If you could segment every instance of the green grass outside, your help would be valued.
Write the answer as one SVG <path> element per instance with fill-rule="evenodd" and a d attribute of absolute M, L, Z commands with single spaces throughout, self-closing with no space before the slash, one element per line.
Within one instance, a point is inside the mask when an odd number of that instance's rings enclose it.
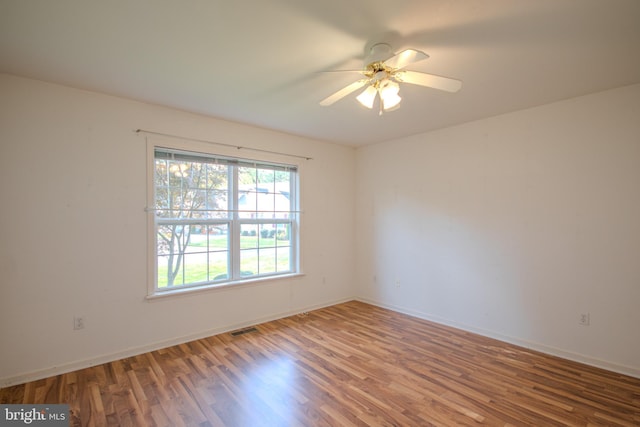
<path fill-rule="evenodd" d="M 263 238 L 259 236 L 241 236 L 240 243 L 242 252 L 240 270 L 248 277 L 252 275 L 272 273 L 289 270 L 289 255 L 287 251 L 283 254 L 280 250 L 276 261 L 274 246 L 288 246 L 289 241 L 272 238 Z M 222 255 L 220 260 L 211 262 L 207 265 L 206 261 L 199 263 L 190 263 L 187 252 L 185 261 L 184 282 L 182 267 L 175 280 L 174 286 L 201 282 L 212 281 L 215 277 L 228 274 L 226 261 L 226 257 Z M 209 250 L 225 251 L 227 247 L 227 235 L 209 236 Z M 162 265 L 159 260 L 157 275 L 159 288 L 167 287 L 167 264 Z M 194 249 L 207 249 L 207 238 L 198 241 L 193 242 L 188 246 Z M 257 250 L 258 246 L 261 250 L 260 257 Z M 268 254 L 273 251 L 273 255 Z"/>
<path fill-rule="evenodd" d="M 276 247 L 276 237 L 269 238 L 265 238 L 258 236 L 240 236 L 240 245 L 241 249 L 255 248 L 258 247 L 262 248 L 269 247 Z M 209 247 L 213 249 L 223 249 L 227 247 L 227 235 L 216 235 L 208 237 Z M 199 241 L 192 241 L 189 246 L 192 247 L 207 247 L 207 239 L 205 238 Z M 289 244 L 289 240 L 277 240 L 279 246 L 284 246 Z"/>

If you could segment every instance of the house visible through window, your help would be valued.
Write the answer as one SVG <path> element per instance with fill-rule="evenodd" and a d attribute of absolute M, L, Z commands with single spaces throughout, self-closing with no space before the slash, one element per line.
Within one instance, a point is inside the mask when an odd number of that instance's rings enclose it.
<path fill-rule="evenodd" d="M 156 147 L 154 151 L 154 178 L 155 294 L 176 289 L 237 282 L 249 279 L 297 273 L 297 237 L 298 225 L 297 200 L 297 170 L 295 166 L 269 163 Z"/>

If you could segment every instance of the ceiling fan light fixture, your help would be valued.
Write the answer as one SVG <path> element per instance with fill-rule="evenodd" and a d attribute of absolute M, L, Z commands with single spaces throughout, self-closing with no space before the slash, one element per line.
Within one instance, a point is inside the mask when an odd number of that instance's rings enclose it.
<path fill-rule="evenodd" d="M 376 43 L 369 48 L 369 54 L 365 60 L 365 67 L 361 70 L 342 70 L 349 72 L 360 72 L 364 77 L 339 90 L 321 101 L 319 105 L 328 106 L 365 86 L 365 90 L 356 97 L 359 103 L 371 110 L 376 102 L 376 97 L 380 98 L 378 103 L 379 113 L 381 116 L 384 111 L 391 111 L 399 108 L 402 99 L 399 95 L 399 83 L 406 83 L 419 86 L 428 87 L 453 93 L 459 91 L 462 85 L 461 80 L 416 71 L 406 70 L 405 67 L 430 57 L 425 53 L 415 49 L 407 49 L 395 54 L 391 51 L 391 46 L 385 43 Z"/>
<path fill-rule="evenodd" d="M 383 105 L 383 109 L 386 111 L 391 111 L 396 109 L 400 107 L 400 102 L 402 98 L 396 94 L 393 94 L 382 99 Z"/>
<path fill-rule="evenodd" d="M 375 99 L 377 93 L 377 89 L 372 85 L 370 85 L 356 98 L 360 104 L 369 109 L 372 109 Z"/>
<path fill-rule="evenodd" d="M 395 82 L 391 80 L 386 80 L 379 89 L 380 96 L 382 104 L 382 108 L 386 111 L 391 111 L 392 109 L 399 108 L 399 105 L 402 98 L 398 95 L 399 89 L 399 85 Z"/>

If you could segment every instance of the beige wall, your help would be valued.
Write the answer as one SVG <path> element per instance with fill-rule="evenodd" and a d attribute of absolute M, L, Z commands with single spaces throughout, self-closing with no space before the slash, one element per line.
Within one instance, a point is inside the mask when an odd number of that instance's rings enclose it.
<path fill-rule="evenodd" d="M 0 302 L 0 385 L 55 373 L 181 341 L 349 299 L 354 297 L 354 149 L 98 94 L 0 74 Z M 133 131 L 138 128 L 314 157 L 302 164 L 302 245 L 305 275 L 300 278 L 270 281 L 246 287 L 147 301 L 146 172 L 146 139 Z M 85 316 L 86 328 L 77 332 L 72 329 L 74 315 Z"/>
<path fill-rule="evenodd" d="M 640 85 L 634 85 L 359 149 L 357 160 L 357 257 L 358 295 L 365 300 L 549 352 L 640 376 L 640 138 Z M 591 324 L 587 327 L 579 325 L 580 313 L 590 313 Z"/>

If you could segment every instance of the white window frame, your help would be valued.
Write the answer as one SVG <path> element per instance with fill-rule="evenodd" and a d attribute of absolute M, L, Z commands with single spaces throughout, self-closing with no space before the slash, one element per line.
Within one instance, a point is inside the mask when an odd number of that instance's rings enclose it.
<path fill-rule="evenodd" d="M 300 190 L 301 164 L 281 155 L 261 152 L 257 155 L 239 157 L 236 150 L 225 146 L 217 147 L 210 144 L 179 140 L 156 138 L 147 140 L 147 176 L 148 252 L 148 299 L 198 291 L 217 289 L 253 284 L 302 275 L 300 232 Z M 221 220 L 206 220 L 207 223 L 229 224 L 229 272 L 231 276 L 228 280 L 177 286 L 169 288 L 158 288 L 157 226 L 167 220 L 159 219 L 156 214 L 155 203 L 155 149 L 191 152 L 198 155 L 236 159 L 242 162 L 254 162 L 258 164 L 290 166 L 296 170 L 291 181 L 290 196 L 293 200 L 290 221 L 271 219 L 258 220 L 254 219 L 240 218 L 236 209 L 232 206 L 233 217 Z M 290 261 L 291 269 L 287 272 L 242 277 L 240 270 L 240 259 L 231 259 L 240 256 L 240 225 L 245 224 L 260 224 L 261 222 L 290 224 Z M 232 205 L 238 200 L 238 169 L 234 166 L 230 184 Z M 194 221 L 184 220 L 185 224 Z"/>

